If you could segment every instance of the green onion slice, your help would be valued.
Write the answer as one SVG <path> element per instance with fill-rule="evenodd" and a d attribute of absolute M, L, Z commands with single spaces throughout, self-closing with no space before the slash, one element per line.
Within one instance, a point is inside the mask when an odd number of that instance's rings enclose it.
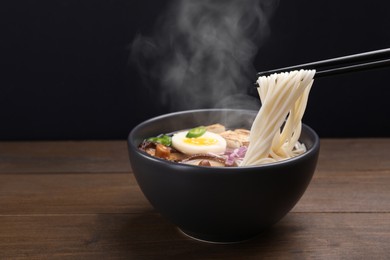
<path fill-rule="evenodd" d="M 186 136 L 188 138 L 196 138 L 201 136 L 206 132 L 206 128 L 203 126 L 198 126 L 200 127 L 193 128 L 189 130 Z"/>

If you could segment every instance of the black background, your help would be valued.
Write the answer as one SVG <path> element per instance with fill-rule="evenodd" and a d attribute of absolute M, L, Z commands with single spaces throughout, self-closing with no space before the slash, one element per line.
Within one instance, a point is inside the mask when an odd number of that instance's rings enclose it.
<path fill-rule="evenodd" d="M 125 139 L 129 131 L 138 123 L 152 116 L 170 112 L 167 108 L 158 105 L 144 87 L 136 69 L 129 61 L 130 45 L 136 35 L 150 33 L 157 18 L 169 1 L 145 0 L 141 1 L 123 0 L 95 0 L 73 1 L 69 0 L 35 1 L 30 0 L 0 2 L 1 36 L 0 41 L 0 140 L 84 139 Z M 390 47 L 390 1 L 385 0 L 361 1 L 339 1 L 281 0 L 271 20 L 271 35 L 259 50 L 255 63 L 258 71 Z M 311 126 L 323 137 L 375 137 L 390 136 L 390 126 L 388 101 L 390 97 L 389 68 L 315 80 L 303 122 Z"/>

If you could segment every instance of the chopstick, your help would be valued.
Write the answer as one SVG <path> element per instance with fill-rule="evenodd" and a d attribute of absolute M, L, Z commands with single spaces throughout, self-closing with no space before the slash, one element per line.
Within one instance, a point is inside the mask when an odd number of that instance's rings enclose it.
<path fill-rule="evenodd" d="M 390 48 L 362 53 L 351 55 L 330 59 L 298 65 L 281 68 L 257 73 L 257 76 L 267 76 L 272 74 L 277 73 L 295 70 L 306 69 L 315 69 L 316 73 L 314 77 L 317 78 L 334 75 L 367 70 L 386 67 L 390 66 Z"/>

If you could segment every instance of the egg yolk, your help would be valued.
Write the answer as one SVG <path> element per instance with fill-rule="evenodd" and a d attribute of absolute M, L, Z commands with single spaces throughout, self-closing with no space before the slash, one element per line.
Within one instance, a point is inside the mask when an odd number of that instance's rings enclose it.
<path fill-rule="evenodd" d="M 184 141 L 186 143 L 192 145 L 204 146 L 213 145 L 219 142 L 217 141 L 219 140 L 212 138 L 196 137 L 198 138 L 185 138 Z"/>

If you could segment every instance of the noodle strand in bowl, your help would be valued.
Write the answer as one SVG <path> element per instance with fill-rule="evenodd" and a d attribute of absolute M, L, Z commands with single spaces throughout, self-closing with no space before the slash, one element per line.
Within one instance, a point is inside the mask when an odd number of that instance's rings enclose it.
<path fill-rule="evenodd" d="M 273 74 L 269 76 L 263 76 L 258 78 L 257 82 L 259 86 L 258 90 L 262 106 L 253 123 L 251 128 L 249 140 L 249 146 L 245 156 L 240 166 L 257 165 L 278 161 L 290 158 L 300 154 L 306 151 L 305 145 L 298 142 L 301 132 L 302 122 L 301 122 L 307 103 L 310 90 L 314 80 L 315 70 L 301 70 L 285 73 Z"/>

